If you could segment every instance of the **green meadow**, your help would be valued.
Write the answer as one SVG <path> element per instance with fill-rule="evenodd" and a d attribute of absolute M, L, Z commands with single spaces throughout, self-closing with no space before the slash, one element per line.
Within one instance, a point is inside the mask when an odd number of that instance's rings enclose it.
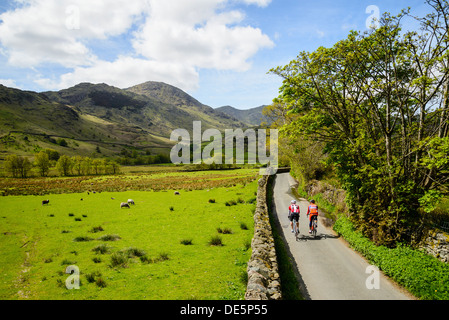
<path fill-rule="evenodd" d="M 224 187 L 209 187 L 205 182 L 203 188 L 179 190 L 180 195 L 175 195 L 175 190 L 151 191 L 96 192 L 68 193 L 44 195 L 8 196 L 0 198 L 1 207 L 0 218 L 0 299 L 77 300 L 192 300 L 236 300 L 244 298 L 247 277 L 246 270 L 251 253 L 250 245 L 254 230 L 253 218 L 257 186 L 256 175 L 252 179 Z M 65 283 L 76 284 L 72 275 L 65 273 L 68 266 L 78 267 L 80 284 L 79 289 L 68 289 Z M 129 209 L 120 207 L 120 203 L 132 198 L 136 204 Z M 40 204 L 47 199 L 51 200 L 48 206 Z M 195 174 L 191 173 L 189 178 L 194 179 Z M 200 174 L 196 182 L 201 184 Z"/>

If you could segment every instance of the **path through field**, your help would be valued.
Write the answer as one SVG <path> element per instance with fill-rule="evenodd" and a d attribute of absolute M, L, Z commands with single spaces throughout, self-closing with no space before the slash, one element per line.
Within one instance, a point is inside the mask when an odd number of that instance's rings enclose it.
<path fill-rule="evenodd" d="M 301 288 L 304 298 L 314 300 L 400 300 L 413 299 L 410 295 L 401 289 L 380 273 L 380 281 L 376 282 L 373 271 L 366 260 L 347 246 L 343 240 L 337 237 L 334 231 L 323 226 L 322 220 L 320 220 L 317 237 L 313 239 L 308 232 L 307 208 L 308 202 L 303 199 L 298 201 L 301 211 L 300 224 L 301 238 L 297 242 L 291 231 L 288 216 L 288 207 L 293 197 L 290 191 L 295 182 L 289 173 L 277 175 L 274 188 L 274 214 L 279 220 L 287 244 L 291 253 L 295 260 L 301 279 Z M 377 283 L 379 284 L 378 289 L 375 288 Z"/>

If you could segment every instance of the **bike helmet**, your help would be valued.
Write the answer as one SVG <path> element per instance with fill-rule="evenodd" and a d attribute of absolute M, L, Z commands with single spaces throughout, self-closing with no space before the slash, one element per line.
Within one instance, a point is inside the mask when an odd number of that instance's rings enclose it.
<path fill-rule="evenodd" d="M 291 202 L 292 204 L 296 204 L 296 200 L 292 200 Z"/>
<path fill-rule="evenodd" d="M 315 200 L 312 200 L 309 202 L 315 204 Z"/>

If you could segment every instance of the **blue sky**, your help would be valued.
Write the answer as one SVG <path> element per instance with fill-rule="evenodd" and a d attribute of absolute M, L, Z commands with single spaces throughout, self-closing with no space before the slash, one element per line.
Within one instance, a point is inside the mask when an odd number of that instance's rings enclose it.
<path fill-rule="evenodd" d="M 25 90 L 42 91 L 64 89 L 82 82 L 105 83 L 121 88 L 125 88 L 147 81 L 161 81 L 179 87 L 203 103 L 215 108 L 226 105 L 230 105 L 240 109 L 246 109 L 270 103 L 277 96 L 282 80 L 276 76 L 267 73 L 271 68 L 288 64 L 301 51 L 313 51 L 320 46 L 328 47 L 345 38 L 351 29 L 365 31 L 367 19 L 376 13 L 373 9 L 394 14 L 410 6 L 414 14 L 424 16 L 429 9 L 424 0 L 343 0 L 318 0 L 314 1 L 296 0 L 45 0 L 2 0 L 0 4 L 0 84 Z M 406 22 L 405 28 L 417 28 L 411 21 Z"/>

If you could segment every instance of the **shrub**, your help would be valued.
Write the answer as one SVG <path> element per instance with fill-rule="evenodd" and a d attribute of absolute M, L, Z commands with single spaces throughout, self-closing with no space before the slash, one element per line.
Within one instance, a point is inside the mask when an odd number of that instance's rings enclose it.
<path fill-rule="evenodd" d="M 449 299 L 449 284 L 444 279 L 449 279 L 449 265 L 437 259 L 422 252 L 400 243 L 396 248 L 390 248 L 383 246 L 377 246 L 359 232 L 355 230 L 353 224 L 345 217 L 340 217 L 334 225 L 334 230 L 345 238 L 352 247 L 363 255 L 387 275 L 402 285 L 418 298 L 433 300 L 445 300 Z"/>
<path fill-rule="evenodd" d="M 257 199 L 258 198 L 255 197 L 251 198 L 251 199 L 247 201 L 247 203 L 252 204 L 256 203 Z"/>
<path fill-rule="evenodd" d="M 72 240 L 75 242 L 86 242 L 94 240 L 94 239 L 84 236 L 79 236 L 81 237 L 77 237 Z"/>
<path fill-rule="evenodd" d="M 145 255 L 146 256 L 143 256 L 139 257 L 140 261 L 143 263 L 148 263 L 146 264 L 154 263 L 154 260 Z"/>
<path fill-rule="evenodd" d="M 107 285 L 104 279 L 100 276 L 100 278 L 99 276 L 95 282 L 96 284 L 99 288 L 105 288 Z"/>
<path fill-rule="evenodd" d="M 248 226 L 244 223 L 242 223 L 244 222 L 240 223 L 240 228 L 243 230 L 248 230 Z"/>
<path fill-rule="evenodd" d="M 99 238 L 98 239 L 98 240 L 103 241 L 117 241 L 121 239 L 121 237 L 117 235 L 107 235 L 103 236 Z"/>
<path fill-rule="evenodd" d="M 233 233 L 232 229 L 228 228 L 225 228 L 223 229 L 219 227 L 218 229 L 217 227 L 217 232 L 221 234 L 233 234 Z"/>
<path fill-rule="evenodd" d="M 90 232 L 92 233 L 96 233 L 104 231 L 105 230 L 101 227 L 103 226 L 99 226 L 97 227 L 93 227 Z"/>
<path fill-rule="evenodd" d="M 182 239 L 180 243 L 184 245 L 191 245 L 193 244 L 193 240 L 191 239 Z"/>
<path fill-rule="evenodd" d="M 214 199 L 209 199 L 209 203 L 213 203 L 211 204 L 216 203 L 216 200 Z"/>
<path fill-rule="evenodd" d="M 105 244 L 102 244 L 92 249 L 92 251 L 93 251 L 98 254 L 105 254 L 109 252 L 110 252 L 110 247 Z"/>
<path fill-rule="evenodd" d="M 86 274 L 86 281 L 87 279 L 88 283 L 92 283 L 96 281 L 96 277 L 102 276 L 100 275 L 102 274 L 98 272 L 94 272 L 92 273 Z"/>
<path fill-rule="evenodd" d="M 156 260 L 159 262 L 161 262 L 169 260 L 169 256 L 168 253 L 163 252 L 162 254 L 161 252 Z"/>
<path fill-rule="evenodd" d="M 129 261 L 128 255 L 126 253 L 122 252 L 115 252 L 111 257 L 111 267 L 121 267 L 126 268 Z"/>
<path fill-rule="evenodd" d="M 228 206 L 233 206 L 237 205 L 237 202 L 235 200 L 232 200 L 225 202 L 225 205 Z"/>
<path fill-rule="evenodd" d="M 92 259 L 93 262 L 97 264 L 97 263 L 101 263 L 102 262 L 101 258 L 95 257 Z"/>
<path fill-rule="evenodd" d="M 215 236 L 211 237 L 211 238 L 209 242 L 209 245 L 214 246 L 223 246 L 222 238 L 219 236 Z"/>
<path fill-rule="evenodd" d="M 130 258 L 146 256 L 146 255 L 145 251 L 137 248 L 135 248 L 131 247 L 122 251 Z"/>
<path fill-rule="evenodd" d="M 67 265 L 75 265 L 76 263 L 76 261 L 72 261 L 68 259 L 64 259 L 61 263 L 62 266 Z"/>

